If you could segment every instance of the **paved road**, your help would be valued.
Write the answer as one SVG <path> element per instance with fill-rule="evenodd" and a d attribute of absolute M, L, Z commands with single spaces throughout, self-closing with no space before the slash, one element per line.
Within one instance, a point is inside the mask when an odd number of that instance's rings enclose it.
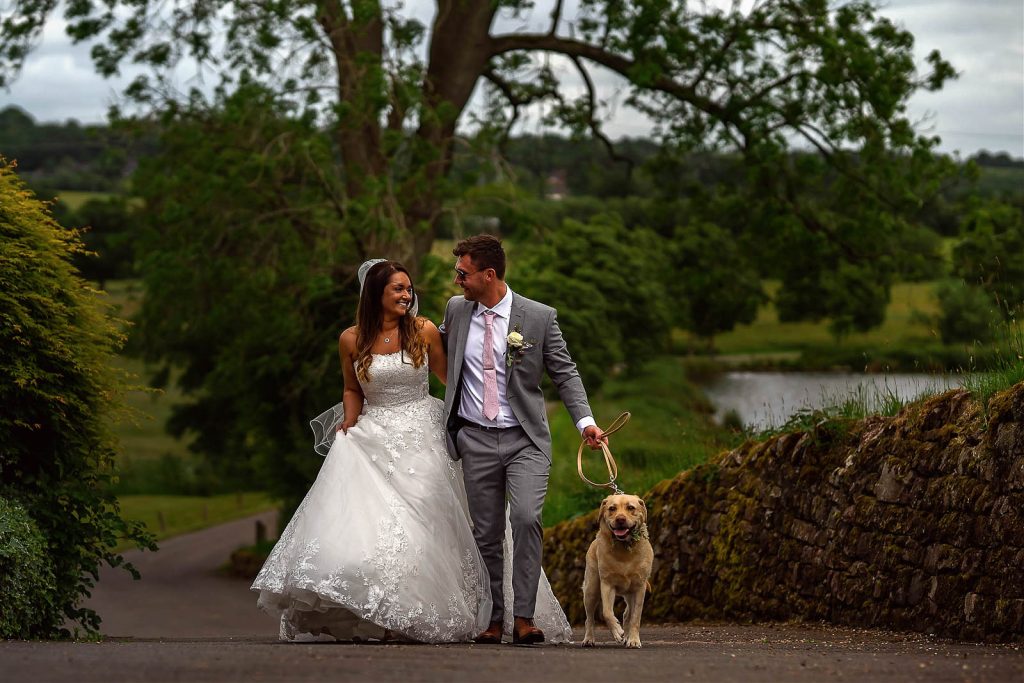
<path fill-rule="evenodd" d="M 86 604 L 96 610 L 102 618 L 101 632 L 109 636 L 144 638 L 275 637 L 279 631 L 276 620 L 256 609 L 256 594 L 248 590 L 248 582 L 224 576 L 218 571 L 235 548 L 255 542 L 255 523 L 262 520 L 272 538 L 275 533 L 276 512 L 266 512 L 261 514 L 163 541 L 158 552 L 128 551 L 124 556 L 139 569 L 143 579 L 136 581 L 122 569 L 104 568 L 100 574 L 100 580 Z"/>
<path fill-rule="evenodd" d="M 241 638 L 135 640 L 117 639 L 99 643 L 0 643 L 0 670 L 5 681 L 103 682 L 116 681 L 332 681 L 444 681 L 456 683 L 476 681 L 656 681 L 777 682 L 862 681 L 866 683 L 991 681 L 1000 683 L 1024 681 L 1024 651 L 1016 647 L 933 642 L 924 638 L 872 631 L 794 626 L 676 625 L 644 628 L 645 646 L 639 651 L 608 645 L 586 650 L 576 645 L 533 647 L 462 645 L 417 645 L 287 644 L 268 638 Z"/>
<path fill-rule="evenodd" d="M 744 625 L 710 624 L 646 625 L 643 629 L 644 649 L 629 651 L 608 642 L 587 651 L 576 645 L 536 647 L 457 645 L 278 643 L 274 620 L 256 610 L 247 582 L 220 577 L 215 570 L 233 548 L 251 541 L 256 517 L 164 542 L 159 553 L 132 556 L 145 578 L 135 583 L 123 572 L 104 572 L 90 604 L 104 617 L 105 642 L 0 642 L 0 678 L 4 681 L 44 681 L 84 683 L 90 681 L 333 681 L 573 681 L 863 681 L 867 683 L 914 681 L 1024 681 L 1024 646 L 994 646 L 933 640 L 923 636 L 812 625 Z"/>

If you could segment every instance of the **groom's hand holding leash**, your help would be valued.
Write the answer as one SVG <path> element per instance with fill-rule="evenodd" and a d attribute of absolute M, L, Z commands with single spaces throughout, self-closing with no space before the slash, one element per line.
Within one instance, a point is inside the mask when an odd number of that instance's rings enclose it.
<path fill-rule="evenodd" d="M 607 444 L 608 438 L 600 427 L 594 425 L 584 428 L 582 435 L 586 443 L 593 450 L 601 449 L 601 442 Z"/>

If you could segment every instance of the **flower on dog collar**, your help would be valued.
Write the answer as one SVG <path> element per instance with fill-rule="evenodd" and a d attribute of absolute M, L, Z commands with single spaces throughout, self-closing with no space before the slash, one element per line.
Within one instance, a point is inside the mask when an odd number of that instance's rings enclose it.
<path fill-rule="evenodd" d="M 621 541 L 631 550 L 636 542 L 640 540 L 649 540 L 649 533 L 646 523 L 640 523 L 633 528 L 627 540 Z M 608 524 L 608 528 L 614 531 L 614 529 L 609 522 Z M 613 534 L 613 538 L 616 540 L 621 540 Z"/>

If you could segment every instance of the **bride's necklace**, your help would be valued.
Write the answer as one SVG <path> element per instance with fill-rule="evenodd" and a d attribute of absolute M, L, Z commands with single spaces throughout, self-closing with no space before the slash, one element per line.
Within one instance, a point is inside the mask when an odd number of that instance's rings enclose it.
<path fill-rule="evenodd" d="M 391 342 L 391 335 L 394 335 L 398 330 L 397 326 L 390 334 L 385 334 L 384 339 L 384 343 L 386 344 L 390 344 Z"/>

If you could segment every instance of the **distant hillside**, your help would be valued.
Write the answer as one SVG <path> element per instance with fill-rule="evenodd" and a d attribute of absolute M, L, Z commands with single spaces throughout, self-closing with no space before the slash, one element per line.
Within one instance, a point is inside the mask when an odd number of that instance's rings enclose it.
<path fill-rule="evenodd" d="M 708 185 L 744 176 L 744 171 L 730 154 L 693 154 L 683 161 L 667 162 L 660 157 L 661 148 L 653 139 L 624 138 L 614 143 L 614 157 L 600 140 L 577 139 L 551 133 L 513 137 L 503 146 L 504 162 L 516 171 L 517 182 L 541 196 L 550 196 L 555 188 L 559 196 L 624 197 L 674 194 L 678 186 Z M 17 160 L 19 172 L 34 188 L 111 192 L 121 191 L 140 158 L 157 152 L 159 131 L 136 124 L 130 126 L 82 125 L 73 120 L 62 123 L 40 123 L 17 105 L 0 110 L 0 156 Z M 975 191 L 984 195 L 1024 195 L 1024 159 L 1013 159 L 1008 154 L 983 151 L 971 158 L 982 169 Z M 456 178 L 471 186 L 486 165 L 494 163 L 464 152 L 456 158 Z M 949 193 L 955 197 L 970 192 L 969 187 L 952 187 Z"/>
<path fill-rule="evenodd" d="M 61 124 L 51 123 L 38 124 L 32 116 L 16 106 L 10 106 L 0 111 L 0 155 L 17 161 L 19 174 L 33 186 L 85 191 L 119 191 L 142 155 L 155 153 L 156 147 L 155 135 L 140 136 L 136 133 L 104 125 L 91 125 L 83 126 L 72 120 Z"/>

